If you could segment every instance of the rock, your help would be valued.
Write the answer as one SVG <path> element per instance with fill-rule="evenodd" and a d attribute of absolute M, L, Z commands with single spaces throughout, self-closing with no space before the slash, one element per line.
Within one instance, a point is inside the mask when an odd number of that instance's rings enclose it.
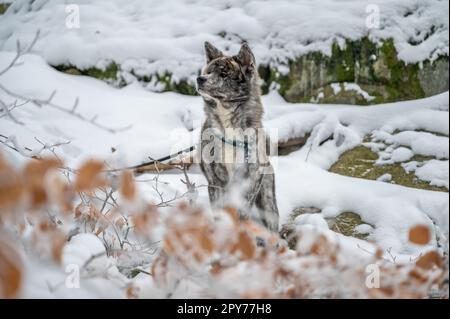
<path fill-rule="evenodd" d="M 294 219 L 300 215 L 305 214 L 319 214 L 323 211 L 321 209 L 313 207 L 300 207 L 295 209 L 294 209 L 292 217 L 294 218 Z"/>
<path fill-rule="evenodd" d="M 81 71 L 77 69 L 72 67 L 73 68 L 69 68 L 65 70 L 64 69 L 64 73 L 72 75 L 82 75 L 82 72 Z"/>
<path fill-rule="evenodd" d="M 309 224 L 321 229 L 328 229 L 346 236 L 349 236 L 361 239 L 366 239 L 373 230 L 373 226 L 364 222 L 358 214 L 350 212 L 343 213 L 334 218 L 330 218 L 324 219 L 322 215 L 322 210 L 314 207 L 300 207 L 295 209 L 289 218 L 288 222 L 283 226 L 279 236 L 287 241 L 288 245 L 291 249 L 295 249 L 297 244 L 297 233 L 296 226 Z"/>
<path fill-rule="evenodd" d="M 295 221 L 299 216 L 306 215 L 321 214 L 322 210 L 317 208 L 311 207 L 300 207 L 295 209 L 289 217 L 288 223 L 284 224 L 280 232 L 280 237 L 286 240 L 288 244 L 289 248 L 294 249 L 296 248 L 297 240 L 296 223 Z"/>
<path fill-rule="evenodd" d="M 423 90 L 424 90 L 425 96 L 432 96 L 449 90 L 449 69 L 448 58 L 446 59 L 440 59 L 434 62 L 435 63 L 426 62 L 425 66 L 419 70 L 418 76 Z"/>
<path fill-rule="evenodd" d="M 290 154 L 298 150 L 305 145 L 310 136 L 310 134 L 309 133 L 302 137 L 292 138 L 286 141 L 278 142 L 278 155 L 281 156 L 285 156 Z"/>
<path fill-rule="evenodd" d="M 290 62 L 288 67 L 289 71 L 287 75 L 282 75 L 268 67 L 260 66 L 260 76 L 266 81 L 262 91 L 267 91 L 274 83 L 278 84 L 280 93 L 288 102 L 302 102 L 352 104 L 366 105 L 422 98 L 444 92 L 449 90 L 449 80 L 448 76 L 449 64 L 448 56 L 441 56 L 432 63 L 428 61 L 418 64 L 407 64 L 397 58 L 397 53 L 393 40 L 386 40 L 380 45 L 374 43 L 367 38 L 355 41 L 347 40 L 343 49 L 337 44 L 333 45 L 331 57 L 315 52 L 302 56 Z M 374 99 L 366 100 L 358 92 L 344 91 L 337 93 L 332 90 L 331 85 L 345 82 L 357 84 Z"/>

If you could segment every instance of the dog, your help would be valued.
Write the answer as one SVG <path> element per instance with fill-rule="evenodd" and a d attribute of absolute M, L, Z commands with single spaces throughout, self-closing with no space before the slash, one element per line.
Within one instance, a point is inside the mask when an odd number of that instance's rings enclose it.
<path fill-rule="evenodd" d="M 197 90 L 204 100 L 204 109 L 206 118 L 201 131 L 200 152 L 201 156 L 200 167 L 208 182 L 209 199 L 213 207 L 223 207 L 232 202 L 234 207 L 239 203 L 238 211 L 241 219 L 255 219 L 271 231 L 278 232 L 279 224 L 279 217 L 275 189 L 275 175 L 267 153 L 267 147 L 269 143 L 262 126 L 263 106 L 261 100 L 260 82 L 253 53 L 247 43 L 243 44 L 238 54 L 234 56 L 227 56 L 210 43 L 205 42 L 206 64 L 197 80 Z M 236 196 L 240 196 L 240 200 L 236 200 Z"/>

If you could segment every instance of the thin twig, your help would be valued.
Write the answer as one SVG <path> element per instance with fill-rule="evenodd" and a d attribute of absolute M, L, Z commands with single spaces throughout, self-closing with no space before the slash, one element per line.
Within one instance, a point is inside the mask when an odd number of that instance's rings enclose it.
<path fill-rule="evenodd" d="M 22 56 L 30 52 L 37 42 L 40 34 L 40 30 L 38 30 L 35 35 L 35 36 L 30 44 L 26 49 L 22 51 L 21 48 L 20 42 L 21 41 L 17 40 L 16 45 L 16 54 L 15 56 L 8 65 L 4 69 L 0 71 L 0 76 L 1 76 L 7 72 L 13 67 L 15 66 L 22 65 L 17 63 L 18 59 Z"/>
<path fill-rule="evenodd" d="M 49 97 L 45 100 L 33 98 L 26 97 L 22 95 L 16 93 L 12 91 L 4 86 L 0 84 L 0 90 L 4 91 L 7 94 L 15 98 L 31 102 L 32 103 L 39 107 L 47 106 L 69 115 L 73 116 L 81 121 L 88 123 L 98 128 L 108 132 L 114 134 L 121 132 L 126 131 L 132 128 L 132 124 L 121 128 L 112 128 L 101 124 L 96 121 L 99 115 L 95 115 L 93 118 L 88 118 L 75 110 L 78 103 L 78 96 L 75 101 L 75 106 L 69 109 L 59 105 L 52 102 L 56 94 L 56 91 L 53 91 Z"/>

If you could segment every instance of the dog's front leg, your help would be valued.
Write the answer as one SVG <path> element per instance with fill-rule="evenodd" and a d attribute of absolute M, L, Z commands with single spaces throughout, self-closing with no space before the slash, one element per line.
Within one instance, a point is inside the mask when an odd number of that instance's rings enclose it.
<path fill-rule="evenodd" d="M 215 162 L 207 164 L 202 162 L 200 166 L 208 182 L 208 193 L 211 205 L 215 207 L 219 206 L 223 204 L 221 202 L 224 196 L 225 189 L 228 182 L 228 177 L 226 173 L 226 169 L 223 165 L 215 163 Z"/>
<path fill-rule="evenodd" d="M 246 164 L 237 168 L 235 173 L 232 178 L 229 184 L 229 188 L 233 191 L 234 194 L 238 193 L 243 201 L 238 205 L 239 207 L 240 217 L 247 220 L 251 211 L 254 206 L 261 184 L 261 180 L 262 176 L 259 171 L 259 164 Z"/>

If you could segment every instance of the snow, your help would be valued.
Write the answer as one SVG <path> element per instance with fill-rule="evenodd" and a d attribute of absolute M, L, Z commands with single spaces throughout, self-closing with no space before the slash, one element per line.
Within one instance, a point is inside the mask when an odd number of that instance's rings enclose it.
<path fill-rule="evenodd" d="M 400 145 L 410 147 L 413 153 L 416 154 L 426 156 L 433 156 L 439 159 L 449 159 L 449 148 L 448 137 L 439 136 L 426 132 L 407 131 L 396 134 L 391 134 L 381 131 L 376 131 L 373 135 L 375 141 L 382 141 L 388 144 Z M 402 150 L 400 156 L 406 157 L 406 151 Z"/>
<path fill-rule="evenodd" d="M 328 230 L 329 228 L 327 223 L 325 219 L 319 214 L 303 214 L 297 217 L 296 217 L 294 221 L 295 225 L 309 225 L 314 226 L 319 229 L 321 229 Z"/>
<path fill-rule="evenodd" d="M 1 78 L 1 83 L 10 88 L 18 88 L 20 93 L 46 100 L 55 89 L 57 91 L 53 101 L 70 109 L 78 97 L 80 102 L 77 110 L 90 118 L 100 114 L 98 122 L 113 128 L 124 128 L 132 124 L 132 128 L 121 134 L 113 134 L 96 128 L 88 122 L 78 121 L 73 124 L 73 119 L 62 112 L 46 108 L 44 112 L 35 106 L 30 104 L 18 109 L 17 113 L 24 125 L 17 124 L 2 118 L 1 131 L 7 136 L 13 135 L 23 144 L 34 149 L 39 148 L 39 144 L 33 137 L 41 137 L 49 144 L 71 141 L 69 145 L 63 145 L 58 152 L 69 160 L 68 165 L 76 166 L 91 156 L 111 157 L 111 161 L 117 165 L 125 165 L 148 160 L 148 156 L 159 158 L 169 154 L 174 147 L 177 151 L 188 147 L 192 144 L 190 129 L 196 119 L 200 122 L 202 114 L 202 107 L 197 98 L 180 96 L 172 93 L 157 94 L 145 92 L 133 85 L 120 90 L 113 89 L 106 84 L 89 78 L 64 75 L 52 69 L 38 56 L 27 56 L 25 65 L 13 69 Z M 0 53 L 0 64 L 3 68 L 14 54 Z M 22 72 L 29 74 L 39 74 L 39 77 L 21 77 Z M 15 99 L 5 98 L 6 102 L 11 102 Z M 41 86 L 45 81 L 45 88 Z M 113 154 L 112 147 L 116 150 Z M 96 139 L 90 138 L 96 135 Z"/>
<path fill-rule="evenodd" d="M 392 180 L 392 175 L 390 174 L 385 174 L 381 176 L 377 179 L 377 181 L 384 182 L 391 182 Z"/>
<path fill-rule="evenodd" d="M 334 95 L 338 95 L 342 90 L 341 83 L 333 83 L 330 85 L 333 90 Z"/>
<path fill-rule="evenodd" d="M 374 100 L 376 98 L 372 96 L 371 96 L 358 85 L 359 84 L 354 83 L 350 83 L 344 82 L 344 91 L 353 91 L 362 96 L 365 100 L 369 102 Z"/>
<path fill-rule="evenodd" d="M 77 298 L 86 299 L 109 298 L 113 299 L 122 298 L 126 298 L 122 288 L 129 281 L 118 270 L 113 259 L 105 256 L 96 257 L 105 252 L 105 247 L 98 237 L 92 234 L 81 234 L 72 238 L 64 248 L 62 267 L 37 260 L 31 256 L 26 261 L 26 277 L 22 295 L 23 298 Z M 77 277 L 78 273 L 81 276 L 79 282 L 70 280 L 72 275 Z M 101 273 L 101 276 L 95 276 L 96 273 Z M 92 262 L 88 264 L 92 256 Z"/>
<path fill-rule="evenodd" d="M 392 152 L 392 156 L 391 159 L 394 163 L 404 162 L 409 160 L 410 159 L 414 156 L 414 154 L 410 149 L 403 147 L 399 147 Z"/>
<path fill-rule="evenodd" d="M 355 227 L 355 231 L 360 234 L 371 234 L 373 231 L 374 230 L 373 227 L 367 224 L 362 224 Z"/>
<path fill-rule="evenodd" d="M 288 213 L 297 207 L 316 207 L 324 209 L 331 207 L 332 215 L 328 209 L 327 217 L 334 217 L 344 212 L 357 212 L 363 220 L 375 226 L 372 237 L 377 244 L 384 249 L 391 249 L 400 255 L 408 252 L 407 233 L 412 226 L 418 224 L 432 225 L 432 219 L 448 234 L 448 218 L 449 200 L 448 193 L 435 192 L 412 189 L 385 183 L 356 179 L 329 173 L 313 165 L 304 162 L 300 153 L 295 153 L 279 159 L 277 175 L 278 201 L 282 217 L 286 218 Z"/>
<path fill-rule="evenodd" d="M 415 63 L 429 59 L 434 60 L 440 55 L 448 55 L 448 1 L 428 0 L 402 0 L 398 1 L 384 0 L 350 0 L 346 1 L 332 0 L 303 1 L 283 0 L 232 0 L 225 2 L 198 0 L 136 0 L 131 2 L 127 0 L 78 0 L 70 3 L 79 5 L 80 28 L 67 28 L 66 21 L 72 19 L 72 13 L 66 13 L 66 2 L 61 0 L 38 1 L 16 0 L 5 14 L 0 17 L 0 51 L 15 51 L 17 39 L 24 45 L 31 40 L 36 30 L 41 29 L 41 37 L 35 49 L 52 65 L 70 64 L 82 69 L 95 66 L 102 67 L 113 61 L 121 65 L 129 84 L 133 81 L 132 73 L 143 76 L 171 73 L 174 81 L 184 78 L 193 79 L 204 63 L 203 43 L 206 39 L 228 52 L 236 52 L 243 38 L 254 48 L 257 61 L 263 64 L 270 64 L 282 72 L 287 71 L 286 64 L 289 59 L 314 51 L 320 51 L 330 56 L 332 43 L 336 41 L 343 47 L 346 39 L 356 40 L 366 36 L 375 41 L 392 38 L 399 53 L 399 58 L 407 63 Z M 367 22 L 377 18 L 373 3 L 379 11 L 379 25 Z M 427 33 L 434 28 L 434 34 Z"/>
<path fill-rule="evenodd" d="M 369 237 L 376 245 L 398 257 L 398 262 L 409 262 L 411 258 L 437 246 L 434 231 L 448 239 L 449 225 L 449 193 L 414 189 L 377 181 L 364 180 L 333 174 L 327 171 L 342 153 L 362 143 L 367 136 L 374 138 L 371 145 L 390 155 L 392 161 L 409 160 L 411 154 L 429 156 L 437 159 L 421 163 L 403 162 L 405 168 L 414 170 L 418 178 L 428 181 L 433 185 L 448 187 L 448 137 L 441 135 L 448 131 L 449 92 L 426 99 L 365 107 L 334 105 L 291 104 L 284 102 L 276 91 L 262 98 L 266 109 L 264 123 L 268 130 L 277 130 L 280 141 L 312 134 L 306 146 L 290 155 L 273 159 L 276 173 L 277 195 L 281 221 L 285 223 L 294 209 L 300 207 L 315 207 L 321 209 L 323 213 L 298 217 L 296 222 L 302 231 L 319 230 L 339 243 L 345 249 L 361 256 L 361 246 L 372 252 L 374 246 L 364 241 L 339 235 L 327 229 L 325 218 L 333 218 L 344 212 L 356 212 L 367 223 L 373 225 Z M 92 124 L 45 105 L 39 108 L 31 103 L 15 108 L 11 113 L 23 124 L 19 124 L 6 117 L 0 117 L 0 135 L 15 138 L 16 146 L 27 152 L 26 147 L 35 152 L 43 148 L 35 138 L 48 144 L 71 142 L 54 149 L 55 154 L 65 159 L 68 166 L 76 167 L 87 158 L 103 158 L 111 168 L 141 163 L 150 157 L 160 157 L 187 147 L 196 141 L 203 118 L 202 98 L 185 96 L 172 93 L 155 94 L 134 84 L 118 90 L 98 80 L 59 73 L 47 65 L 43 58 L 30 54 L 21 59 L 22 63 L 0 77 L 0 85 L 27 97 L 46 99 L 57 89 L 53 102 L 70 109 L 78 96 L 79 100 L 77 111 L 91 118 L 98 114 L 96 122 L 110 127 L 121 128 L 132 124 L 131 128 L 114 133 L 103 130 Z M 98 264 L 109 267 L 111 280 L 85 278 L 89 284 L 82 286 L 91 291 L 61 289 L 57 296 L 122 297 L 121 291 L 116 287 L 124 287 L 127 281 L 118 271 L 118 262 L 105 257 L 97 260 L 92 264 L 94 273 Z M 102 252 L 102 242 L 90 235 L 80 235 L 73 238 L 64 251 L 64 263 L 81 265 L 94 254 Z M 28 297 L 40 296 L 37 291 L 45 290 L 50 298 L 55 296 L 49 291 L 46 280 L 56 285 L 67 277 L 64 271 L 47 267 L 39 261 L 31 260 L 27 265 L 30 273 L 41 270 L 42 276 L 32 278 L 24 293 Z M 176 171 L 160 176 L 161 190 L 168 197 L 185 192 L 186 187 L 180 180 L 184 176 Z M 408 241 L 409 229 L 418 224 L 428 225 L 433 231 L 432 242 L 425 247 L 411 246 Z M 139 177 L 139 191 L 150 200 L 157 202 L 158 195 L 153 187 L 156 174 L 147 174 Z M 206 185 L 206 180 L 195 165 L 188 174 L 196 185 Z M 1 150 L 18 165 L 24 161 L 23 156 L 0 144 Z M 197 200 L 200 206 L 209 207 L 207 190 L 202 186 Z M 13 58 L 13 53 L 0 52 L 0 70 Z M 9 104 L 15 100 L 0 90 L 0 99 Z M 149 288 L 141 293 L 145 296 L 158 296 L 157 292 Z M 141 277 L 140 283 L 147 288 L 155 283 Z M 427 128 L 439 135 L 418 131 Z M 41 155 L 52 156 L 51 151 L 43 150 Z M 192 286 L 180 287 L 183 291 L 192 291 Z M 360 232 L 369 231 L 368 227 L 359 227 Z M 11 141 L 2 137 L 2 141 L 12 146 Z"/>
<path fill-rule="evenodd" d="M 415 174 L 417 177 L 423 180 L 429 181 L 431 185 L 441 187 L 445 187 L 449 190 L 449 161 L 444 161 L 432 160 L 427 162 L 421 167 L 416 169 Z"/>

